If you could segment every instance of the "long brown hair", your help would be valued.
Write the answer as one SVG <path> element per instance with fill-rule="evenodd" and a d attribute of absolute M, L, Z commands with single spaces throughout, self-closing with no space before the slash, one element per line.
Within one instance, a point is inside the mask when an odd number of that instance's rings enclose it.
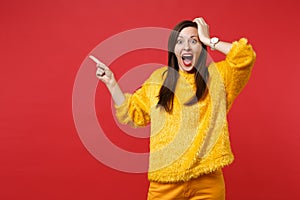
<path fill-rule="evenodd" d="M 162 106 L 168 113 L 172 113 L 173 106 L 174 94 L 177 83 L 178 77 L 179 76 L 178 71 L 179 70 L 178 61 L 174 51 L 177 39 L 181 30 L 187 27 L 193 27 L 197 28 L 197 24 L 189 20 L 184 20 L 176 25 L 172 31 L 169 38 L 168 43 L 168 67 L 167 74 L 158 96 L 159 100 L 157 105 Z M 206 83 L 209 77 L 208 70 L 206 66 L 207 50 L 206 46 L 202 43 L 202 50 L 200 54 L 199 58 L 195 66 L 195 72 L 194 74 L 196 86 L 196 92 L 195 96 L 190 99 L 185 105 L 192 105 L 196 103 L 205 95 L 207 88 Z"/>

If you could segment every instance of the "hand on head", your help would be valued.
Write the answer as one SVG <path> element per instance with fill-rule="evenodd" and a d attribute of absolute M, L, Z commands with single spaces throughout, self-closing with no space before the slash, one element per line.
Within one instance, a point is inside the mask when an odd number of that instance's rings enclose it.
<path fill-rule="evenodd" d="M 198 28 L 198 35 L 201 42 L 207 46 L 208 44 L 209 46 L 210 40 L 209 26 L 202 17 L 198 17 L 200 18 L 196 18 L 192 21 L 195 22 L 197 24 Z"/>

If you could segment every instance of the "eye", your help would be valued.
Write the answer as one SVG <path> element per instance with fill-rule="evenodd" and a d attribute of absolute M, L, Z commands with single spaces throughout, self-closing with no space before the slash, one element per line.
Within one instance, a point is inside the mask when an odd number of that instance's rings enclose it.
<path fill-rule="evenodd" d="M 176 41 L 178 42 L 175 44 L 182 44 L 184 42 L 180 39 Z"/>
<path fill-rule="evenodd" d="M 198 41 L 195 39 L 193 39 L 189 42 L 192 44 L 197 44 Z"/>

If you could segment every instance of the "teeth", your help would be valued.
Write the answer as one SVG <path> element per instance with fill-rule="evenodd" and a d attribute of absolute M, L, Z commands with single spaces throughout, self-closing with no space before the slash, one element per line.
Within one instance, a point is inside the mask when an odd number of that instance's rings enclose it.
<path fill-rule="evenodd" d="M 185 59 L 192 60 L 193 59 L 193 55 L 189 55 L 185 54 L 187 55 L 182 55 L 182 59 L 185 60 Z"/>
<path fill-rule="evenodd" d="M 185 53 L 183 54 L 182 55 L 182 60 L 184 65 L 187 66 L 191 66 L 193 58 L 193 54 L 189 53 Z"/>

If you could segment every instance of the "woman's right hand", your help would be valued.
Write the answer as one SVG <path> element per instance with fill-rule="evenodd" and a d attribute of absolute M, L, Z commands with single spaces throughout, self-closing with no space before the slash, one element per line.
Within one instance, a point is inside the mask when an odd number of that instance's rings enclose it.
<path fill-rule="evenodd" d="M 110 88 L 114 87 L 116 85 L 116 81 L 113 73 L 105 64 L 101 62 L 96 65 L 97 69 L 96 73 L 96 77 L 100 80 L 105 84 L 106 84 L 107 87 Z"/>
<path fill-rule="evenodd" d="M 115 78 L 113 73 L 105 64 L 98 60 L 96 60 L 97 62 L 97 66 L 96 64 L 97 69 L 96 73 L 96 77 L 104 83 L 107 87 L 116 105 L 121 105 L 125 100 L 125 96 L 121 89 L 120 88 Z"/>

